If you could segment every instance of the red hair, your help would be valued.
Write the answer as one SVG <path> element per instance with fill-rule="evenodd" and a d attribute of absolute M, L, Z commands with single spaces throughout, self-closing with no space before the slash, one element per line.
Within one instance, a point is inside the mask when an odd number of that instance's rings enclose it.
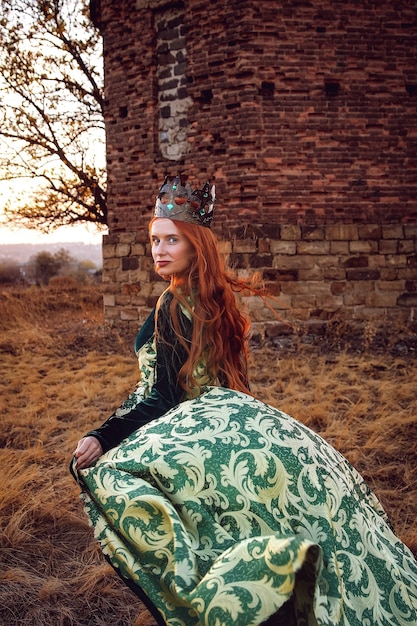
<path fill-rule="evenodd" d="M 247 366 L 248 349 L 247 344 L 250 321 L 243 316 L 238 306 L 235 293 L 249 288 L 252 292 L 261 293 L 249 283 L 232 278 L 225 269 L 225 265 L 218 251 L 216 238 L 209 228 L 175 220 L 176 227 L 188 240 L 196 252 L 192 262 L 186 283 L 177 284 L 174 276 L 168 289 L 173 295 L 170 310 L 174 329 L 188 353 L 188 357 L 179 374 L 181 386 L 189 392 L 199 386 L 193 376 L 196 365 L 204 351 L 207 370 L 213 380 L 217 378 L 222 386 L 248 393 Z M 186 343 L 181 334 L 178 316 L 178 306 L 179 302 L 193 313 L 193 333 L 191 345 Z M 190 294 L 195 297 L 193 312 L 187 298 Z M 153 218 L 150 223 L 150 229 L 154 221 L 159 218 Z"/>

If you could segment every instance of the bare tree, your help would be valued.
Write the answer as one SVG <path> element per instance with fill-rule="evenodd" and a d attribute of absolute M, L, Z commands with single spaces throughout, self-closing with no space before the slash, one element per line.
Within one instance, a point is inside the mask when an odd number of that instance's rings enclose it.
<path fill-rule="evenodd" d="M 21 194 L 6 206 L 7 217 L 15 225 L 49 231 L 59 226 L 84 222 L 107 224 L 105 169 L 102 54 L 100 33 L 90 20 L 88 0 L 2 0 L 0 7 L 0 180 L 24 180 L 38 183 L 35 190 Z"/>

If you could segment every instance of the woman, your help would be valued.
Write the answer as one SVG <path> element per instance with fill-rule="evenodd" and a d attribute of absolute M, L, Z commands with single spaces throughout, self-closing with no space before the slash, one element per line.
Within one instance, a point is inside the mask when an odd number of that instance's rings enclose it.
<path fill-rule="evenodd" d="M 171 282 L 135 340 L 142 380 L 126 402 L 99 428 L 90 432 L 80 441 L 74 455 L 73 470 L 81 486 L 84 505 L 103 553 L 126 583 L 145 601 L 158 623 L 179 626 L 258 625 L 271 617 L 268 623 L 289 626 L 417 625 L 417 564 L 409 550 L 396 538 L 380 505 L 359 474 L 323 439 L 289 416 L 253 398 L 248 389 L 246 365 L 246 339 L 249 325 L 237 307 L 234 293 L 246 285 L 229 277 L 221 263 L 210 227 L 215 196 L 206 183 L 202 191 L 193 191 L 177 177 L 161 187 L 150 232 L 155 271 Z"/>

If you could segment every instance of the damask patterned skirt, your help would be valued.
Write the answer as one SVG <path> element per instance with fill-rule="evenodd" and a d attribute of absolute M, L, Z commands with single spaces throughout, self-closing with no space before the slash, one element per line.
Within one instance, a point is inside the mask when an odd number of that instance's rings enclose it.
<path fill-rule="evenodd" d="M 194 400 L 186 401 L 161 418 L 142 428 L 100 458 L 94 467 L 77 472 L 85 508 L 103 552 L 120 575 L 145 601 L 159 623 L 180 626 L 255 626 L 277 613 L 274 623 L 289 626 L 400 626 L 417 624 L 417 563 L 405 545 L 395 536 L 376 497 L 346 460 L 319 436 L 289 416 L 246 395 L 221 388 L 211 388 Z"/>

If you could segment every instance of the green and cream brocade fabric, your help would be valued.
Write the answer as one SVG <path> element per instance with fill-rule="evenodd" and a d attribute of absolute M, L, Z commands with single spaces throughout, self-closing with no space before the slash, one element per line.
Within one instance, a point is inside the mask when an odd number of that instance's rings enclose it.
<path fill-rule="evenodd" d="M 115 415 L 120 416 L 126 415 L 142 401 L 148 397 L 155 381 L 156 353 L 155 339 L 153 335 L 137 352 L 138 361 L 140 376 L 139 382 L 135 389 L 115 412 Z"/>
<path fill-rule="evenodd" d="M 138 349 L 136 353 L 140 375 L 140 379 L 135 389 L 115 412 L 116 417 L 126 415 L 151 393 L 155 380 L 156 363 L 157 359 L 155 335 L 153 335 L 145 344 Z M 219 381 L 212 378 L 207 372 L 205 359 L 203 354 L 195 366 L 193 373 L 194 378 L 200 389 L 213 385 L 218 386 Z M 185 394 L 184 399 L 190 399 L 197 396 L 200 391 L 196 389 L 194 393 Z M 184 306 L 180 305 L 182 313 L 189 319 L 192 319 L 190 313 Z M 193 300 L 189 298 L 190 306 L 194 308 Z"/>
<path fill-rule="evenodd" d="M 407 626 L 417 625 L 417 564 L 408 548 L 395 536 L 376 497 L 344 457 L 311 430 L 284 413 L 245 394 L 218 387 L 207 388 L 198 398 L 184 401 L 162 417 L 141 428 L 99 459 L 95 466 L 78 472 L 85 509 L 104 554 L 125 579 L 131 579 L 153 602 L 166 624 L 173 626 L 256 626 L 291 602 L 291 617 L 275 623 L 290 626 Z"/>

